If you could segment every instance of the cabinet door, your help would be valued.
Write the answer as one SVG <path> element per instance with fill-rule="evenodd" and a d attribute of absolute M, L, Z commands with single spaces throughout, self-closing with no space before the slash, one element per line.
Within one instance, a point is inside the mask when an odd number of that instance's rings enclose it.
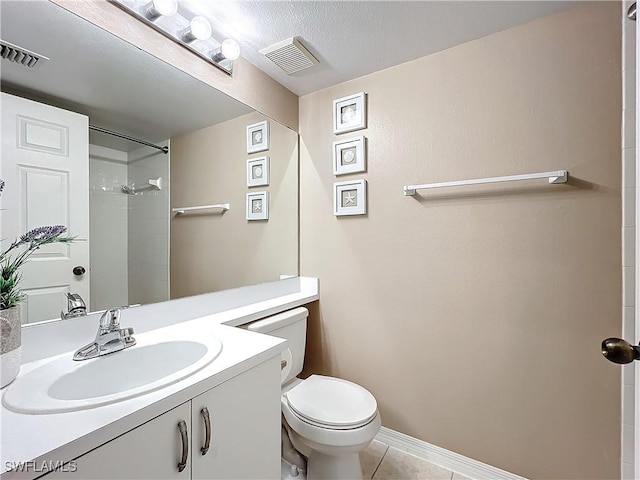
<path fill-rule="evenodd" d="M 191 436 L 191 411 L 189 401 L 93 450 L 67 465 L 60 471 L 55 471 L 45 476 L 47 480 L 67 479 L 72 480 L 86 480 L 107 479 L 111 480 L 140 479 L 190 479 L 191 472 L 190 463 L 191 452 L 189 451 L 186 468 L 180 473 L 177 467 L 182 455 L 182 442 L 178 424 L 181 420 L 185 421 L 188 429 L 189 437 Z"/>
<path fill-rule="evenodd" d="M 193 480 L 216 479 L 280 479 L 281 410 L 280 401 L 281 392 L 280 381 L 280 355 L 258 366 L 237 376 L 192 400 L 193 449 L 192 456 L 192 476 Z M 211 428 L 210 448 L 206 454 L 200 453 L 205 441 L 205 426 L 201 410 L 206 407 L 209 411 Z"/>

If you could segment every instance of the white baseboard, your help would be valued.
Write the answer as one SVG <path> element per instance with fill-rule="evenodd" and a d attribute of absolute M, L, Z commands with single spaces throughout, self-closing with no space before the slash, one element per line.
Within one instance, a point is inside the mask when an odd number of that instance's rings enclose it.
<path fill-rule="evenodd" d="M 408 453 L 455 472 L 474 480 L 526 480 L 525 478 L 442 448 L 382 426 L 380 431 L 375 439 L 392 447 Z"/>

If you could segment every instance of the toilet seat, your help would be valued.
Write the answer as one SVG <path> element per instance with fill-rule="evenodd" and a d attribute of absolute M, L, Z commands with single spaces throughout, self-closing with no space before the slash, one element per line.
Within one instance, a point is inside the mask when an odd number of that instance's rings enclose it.
<path fill-rule="evenodd" d="M 361 386 L 343 379 L 318 375 L 313 375 L 283 394 L 292 413 L 308 424 L 327 429 L 338 430 L 346 430 L 358 428 L 371 422 L 377 415 L 377 403 L 373 395 Z"/>

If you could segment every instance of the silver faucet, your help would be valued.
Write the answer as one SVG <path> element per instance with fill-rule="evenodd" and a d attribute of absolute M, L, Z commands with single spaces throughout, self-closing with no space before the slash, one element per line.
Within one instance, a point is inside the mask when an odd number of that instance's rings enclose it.
<path fill-rule="evenodd" d="M 66 293 L 67 300 L 68 306 L 68 312 L 66 313 L 61 311 L 61 319 L 76 318 L 74 317 L 86 316 L 87 312 L 86 309 L 86 305 L 84 301 L 80 295 L 75 293 Z"/>
<path fill-rule="evenodd" d="M 97 357 L 118 351 L 132 346 L 136 344 L 136 339 L 132 336 L 134 332 L 133 328 L 120 328 L 120 318 L 121 310 L 128 307 L 118 307 L 104 312 L 100 319 L 98 331 L 94 341 L 75 352 L 73 360 L 79 361 Z"/>

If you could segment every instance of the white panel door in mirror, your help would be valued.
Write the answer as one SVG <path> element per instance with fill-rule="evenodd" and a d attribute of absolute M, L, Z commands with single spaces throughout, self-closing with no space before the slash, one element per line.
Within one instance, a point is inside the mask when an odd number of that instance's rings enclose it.
<path fill-rule="evenodd" d="M 18 116 L 19 126 L 19 130 L 18 147 L 52 154 L 67 156 L 69 155 L 68 144 L 69 130 L 67 127 L 53 123 L 20 116 Z"/>
<path fill-rule="evenodd" d="M 21 202 L 22 209 L 21 213 L 20 232 L 26 232 L 38 227 L 49 225 L 70 225 L 69 184 L 68 172 L 26 167 L 20 166 Z M 69 244 L 53 244 L 42 247 L 31 256 L 35 258 L 69 257 Z"/>
<path fill-rule="evenodd" d="M 50 245 L 39 249 L 23 267 L 20 288 L 26 295 L 24 321 L 28 323 L 57 318 L 65 301 L 64 293 L 70 290 L 81 295 L 88 305 L 90 300 L 89 290 L 88 199 L 88 117 L 9 94 L 2 93 L 2 138 L 15 140 L 3 142 L 1 155 L 2 179 L 6 182 L 2 197 L 4 211 L 1 217 L 2 237 L 11 242 L 33 228 L 52 225 L 64 225 L 77 240 L 70 245 Z M 74 267 L 83 267 L 84 274 L 74 275 Z"/>

